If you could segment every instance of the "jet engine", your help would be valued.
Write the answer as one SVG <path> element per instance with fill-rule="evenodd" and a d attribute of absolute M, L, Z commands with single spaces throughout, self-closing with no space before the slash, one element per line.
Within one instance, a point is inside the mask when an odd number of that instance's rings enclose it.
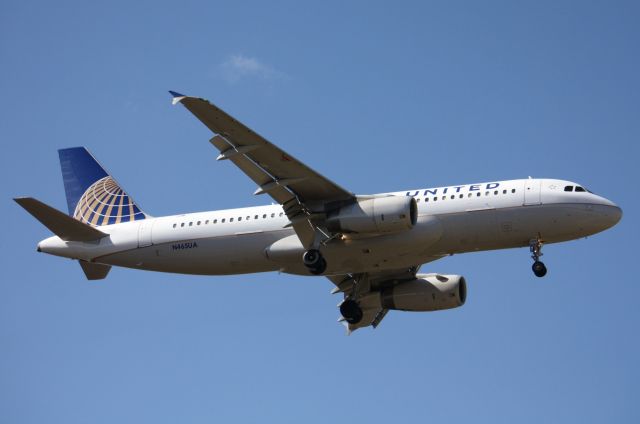
<path fill-rule="evenodd" d="M 417 204 L 415 198 L 408 196 L 389 196 L 387 197 L 377 197 L 366 199 L 361 199 L 354 203 L 342 207 L 335 213 L 328 216 L 326 223 L 329 230 L 333 232 L 358 233 L 387 233 L 404 231 L 412 228 L 417 223 Z"/>
<path fill-rule="evenodd" d="M 419 274 L 415 280 L 407 281 L 381 291 L 381 303 L 383 308 L 387 309 L 409 311 L 431 311 L 455 308 L 461 306 L 465 303 L 467 291 L 464 277 L 457 275 Z"/>

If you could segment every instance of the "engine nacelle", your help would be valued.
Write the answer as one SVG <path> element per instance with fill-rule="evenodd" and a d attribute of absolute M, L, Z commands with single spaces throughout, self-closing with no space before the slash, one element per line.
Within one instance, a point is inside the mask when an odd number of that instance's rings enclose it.
<path fill-rule="evenodd" d="M 421 274 L 414 280 L 404 282 L 392 287 L 382 290 L 381 295 L 381 301 L 382 307 L 386 309 L 410 311 L 431 311 L 455 308 L 461 306 L 465 303 L 467 291 L 464 277 L 457 275 Z"/>
<path fill-rule="evenodd" d="M 417 204 L 415 198 L 408 196 L 389 196 L 361 200 L 340 208 L 337 213 L 330 215 L 326 221 L 328 229 L 333 232 L 360 233 L 388 233 L 404 231 L 412 228 L 417 223 Z"/>

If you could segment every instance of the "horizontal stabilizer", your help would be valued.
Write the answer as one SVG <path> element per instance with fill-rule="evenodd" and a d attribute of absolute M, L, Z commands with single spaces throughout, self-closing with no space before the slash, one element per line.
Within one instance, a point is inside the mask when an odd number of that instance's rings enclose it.
<path fill-rule="evenodd" d="M 79 260 L 79 262 L 88 280 L 97 280 L 104 279 L 107 275 L 111 269 L 111 265 L 107 265 Z"/>
<path fill-rule="evenodd" d="M 33 198 L 27 197 L 13 199 L 16 202 L 45 226 L 64 241 L 95 241 L 109 235 L 77 220 L 64 213 Z"/>

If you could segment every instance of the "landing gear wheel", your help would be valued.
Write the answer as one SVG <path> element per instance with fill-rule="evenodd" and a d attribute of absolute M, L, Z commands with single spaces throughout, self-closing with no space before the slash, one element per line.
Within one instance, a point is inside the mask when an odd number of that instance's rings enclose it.
<path fill-rule="evenodd" d="M 532 264 L 532 269 L 534 273 L 537 277 L 543 277 L 547 274 L 547 269 L 544 263 L 540 261 L 535 261 L 533 265 Z"/>
<path fill-rule="evenodd" d="M 350 299 L 346 299 L 340 306 L 340 312 L 341 314 L 349 324 L 356 324 L 360 322 L 363 318 L 363 314 L 362 310 L 356 301 Z"/>
<path fill-rule="evenodd" d="M 303 261 L 306 267 L 314 267 L 321 261 L 322 257 L 322 256 L 319 250 L 315 249 L 311 249 L 306 251 L 303 255 Z"/>
<path fill-rule="evenodd" d="M 308 268 L 311 273 L 315 275 L 320 275 L 326 270 L 327 264 L 325 260 L 319 250 L 315 249 L 311 249 L 306 251 L 303 255 L 303 261 L 304 265 Z"/>
<path fill-rule="evenodd" d="M 327 264 L 324 258 L 321 258 L 321 260 L 319 264 L 312 268 L 309 268 L 309 270 L 312 274 L 316 275 L 320 275 L 324 273 L 326 269 L 327 265 Z"/>

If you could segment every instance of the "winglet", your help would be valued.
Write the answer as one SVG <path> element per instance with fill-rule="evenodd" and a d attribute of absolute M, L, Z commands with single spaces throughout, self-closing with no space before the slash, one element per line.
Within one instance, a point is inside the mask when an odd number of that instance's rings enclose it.
<path fill-rule="evenodd" d="M 188 96 L 182 94 L 171 90 L 169 90 L 169 92 L 173 97 L 172 101 L 172 105 L 176 105 L 177 103 L 182 102 L 180 101 Z"/>

